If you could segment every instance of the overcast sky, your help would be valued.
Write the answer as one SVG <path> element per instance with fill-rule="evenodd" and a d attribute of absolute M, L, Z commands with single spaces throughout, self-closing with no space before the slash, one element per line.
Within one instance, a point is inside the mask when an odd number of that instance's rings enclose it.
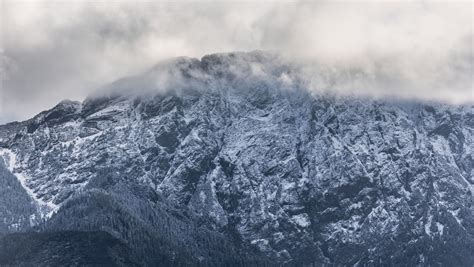
<path fill-rule="evenodd" d="M 474 9 L 472 1 L 381 1 L 309 2 L 201 1 L 158 2 L 142 1 L 23 1 L 1 0 L 0 13 L 0 123 L 28 118 L 64 99 L 82 100 L 98 87 L 121 77 L 140 73 L 161 60 L 176 56 L 200 57 L 206 54 L 218 52 L 265 50 L 277 51 L 289 59 L 307 64 L 307 76 L 314 79 L 311 90 L 333 90 L 343 93 L 360 93 L 378 96 L 393 95 L 408 98 L 443 101 L 451 103 L 474 102 L 473 89 L 473 19 Z M 362 71 L 364 79 L 350 76 L 329 85 L 323 83 L 324 76 L 331 75 L 331 70 L 354 70 Z"/>

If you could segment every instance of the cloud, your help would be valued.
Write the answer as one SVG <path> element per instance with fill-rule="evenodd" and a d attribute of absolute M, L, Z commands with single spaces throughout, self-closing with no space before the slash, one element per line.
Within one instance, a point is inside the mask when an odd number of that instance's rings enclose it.
<path fill-rule="evenodd" d="M 376 96 L 394 95 L 408 98 L 433 99 L 452 103 L 473 102 L 472 86 L 473 60 L 473 4 L 469 2 L 392 1 L 346 2 L 288 2 L 268 1 L 256 3 L 252 1 L 199 1 L 160 2 L 104 1 L 7 1 L 2 1 L 1 54 L 0 121 L 25 119 L 65 99 L 81 100 L 102 85 L 122 77 L 140 73 L 164 59 L 179 56 L 199 57 L 210 53 L 236 51 L 269 50 L 282 54 L 286 59 L 304 66 L 303 71 L 309 80 L 312 90 L 348 94 L 364 94 Z"/>
<path fill-rule="evenodd" d="M 294 9 L 287 9 L 284 4 L 260 20 L 264 31 L 263 46 L 272 48 L 286 55 L 291 60 L 298 60 L 306 64 L 306 72 L 312 81 L 311 86 L 313 90 L 335 93 L 362 94 L 377 96 L 390 96 L 427 99 L 452 103 L 474 102 L 473 90 L 473 4 L 469 2 L 410 2 L 404 1 L 378 3 L 343 2 L 296 5 Z"/>

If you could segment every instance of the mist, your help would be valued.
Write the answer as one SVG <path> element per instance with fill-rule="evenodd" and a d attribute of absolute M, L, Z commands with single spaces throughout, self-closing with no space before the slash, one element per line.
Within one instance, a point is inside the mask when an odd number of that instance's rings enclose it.
<path fill-rule="evenodd" d="M 473 4 L 469 1 L 451 2 L 409 1 L 329 2 L 288 2 L 268 1 L 256 3 L 251 1 L 231 2 L 192 1 L 166 2 L 139 2 L 117 1 L 111 2 L 67 1 L 1 1 L 0 56 L 0 123 L 26 119 L 64 99 L 82 100 L 98 88 L 125 76 L 135 75 L 146 71 L 158 62 L 174 57 L 183 56 L 199 58 L 207 54 L 222 52 L 264 50 L 279 54 L 287 61 L 299 66 L 303 76 L 309 81 L 309 89 L 317 93 L 321 92 L 348 95 L 364 95 L 374 97 L 396 97 L 454 104 L 473 103 L 473 49 Z"/>

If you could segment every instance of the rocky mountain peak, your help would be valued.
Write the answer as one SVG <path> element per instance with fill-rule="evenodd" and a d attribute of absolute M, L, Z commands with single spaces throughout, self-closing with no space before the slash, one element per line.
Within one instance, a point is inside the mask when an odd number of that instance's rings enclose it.
<path fill-rule="evenodd" d="M 0 126 L 0 155 L 7 163 L 4 172 L 17 179 L 37 209 L 25 211 L 24 216 L 43 214 L 44 221 L 34 222 L 40 229 L 59 230 L 103 230 L 129 242 L 140 228 L 140 235 L 157 238 L 165 232 L 169 251 L 180 251 L 182 257 L 190 262 L 211 262 L 202 249 L 194 249 L 179 240 L 184 240 L 175 226 L 187 233 L 198 231 L 189 238 L 214 252 L 214 240 L 226 240 L 225 245 L 237 258 L 260 257 L 275 263 L 352 265 L 357 264 L 468 264 L 474 262 L 470 251 L 474 240 L 473 193 L 473 162 L 472 155 L 473 121 L 472 106 L 450 106 L 430 103 L 402 102 L 321 96 L 312 94 L 289 66 L 270 53 L 255 52 L 208 55 L 200 59 L 179 58 L 159 64 L 144 74 L 116 81 L 82 103 L 66 101 L 26 122 Z M 213 236 L 210 242 L 202 236 Z M 165 258 L 172 254 L 164 251 Z"/>

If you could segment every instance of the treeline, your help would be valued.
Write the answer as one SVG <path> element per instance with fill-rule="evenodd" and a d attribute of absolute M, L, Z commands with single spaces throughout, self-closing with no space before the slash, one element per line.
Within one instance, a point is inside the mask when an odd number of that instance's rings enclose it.
<path fill-rule="evenodd" d="M 0 238 L 0 266 L 140 266 L 132 260 L 130 249 L 122 242 L 112 236 L 108 233 L 103 231 L 86 232 L 80 231 L 58 231 L 54 232 L 36 233 L 37 232 L 18 233 L 13 233 Z"/>
<path fill-rule="evenodd" d="M 31 198 L 27 193 L 18 180 L 6 167 L 1 156 L 0 158 L 0 233 L 6 233 L 24 231 L 34 224 L 37 223 L 40 217 L 37 213 L 36 208 Z"/>
<path fill-rule="evenodd" d="M 208 229 L 204 226 L 197 226 L 193 220 L 183 211 L 175 209 L 148 187 L 133 182 L 129 182 L 121 176 L 109 177 L 116 175 L 110 172 L 107 179 L 99 178 L 107 183 L 93 181 L 86 190 L 66 203 L 52 219 L 37 229 L 43 232 L 50 232 L 71 230 L 88 231 L 106 231 L 126 244 L 131 249 L 133 260 L 143 266 L 256 266 L 268 266 L 272 262 L 254 249 L 246 247 L 238 247 L 225 235 Z"/>

